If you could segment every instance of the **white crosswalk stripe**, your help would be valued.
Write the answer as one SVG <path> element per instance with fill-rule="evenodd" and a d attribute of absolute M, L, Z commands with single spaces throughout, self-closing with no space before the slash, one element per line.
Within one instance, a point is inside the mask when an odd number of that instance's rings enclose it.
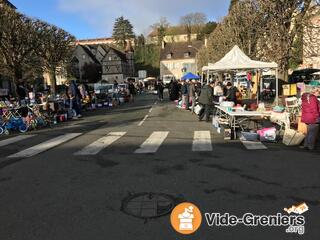
<path fill-rule="evenodd" d="M 150 136 L 150 137 L 140 146 L 141 147 L 134 152 L 138 154 L 149 153 L 153 153 L 157 152 L 157 151 L 160 146 L 164 141 L 167 137 L 169 133 L 168 131 L 160 131 L 158 132 L 153 132 Z"/>
<path fill-rule="evenodd" d="M 192 151 L 196 152 L 200 151 L 212 151 L 211 134 L 211 132 L 209 131 L 195 131 L 194 134 L 193 144 L 192 147 Z"/>
<path fill-rule="evenodd" d="M 268 149 L 264 144 L 260 142 L 246 141 L 241 140 L 242 144 L 247 148 L 245 149 L 252 150 L 264 150 Z"/>
<path fill-rule="evenodd" d="M 20 141 L 30 138 L 36 135 L 20 135 L 15 137 L 14 137 L 0 141 L 0 147 L 6 146 Z"/>
<path fill-rule="evenodd" d="M 70 134 L 65 134 L 49 140 L 29 148 L 12 155 L 8 156 L 8 158 L 26 158 L 34 156 L 42 152 L 46 151 L 59 145 L 66 142 L 71 140 L 83 134 L 81 133 L 68 133 Z"/>
<path fill-rule="evenodd" d="M 106 136 L 101 138 L 91 144 L 87 146 L 81 150 L 73 154 L 76 155 L 95 155 L 99 153 L 99 152 L 113 143 L 126 134 L 126 132 L 111 132 Z"/>
<path fill-rule="evenodd" d="M 26 158 L 34 156 L 71 140 L 83 134 L 81 133 L 69 133 L 53 138 L 11 155 L 7 158 Z M 127 134 L 127 132 L 111 132 L 94 141 L 78 151 L 73 153 L 74 156 L 86 156 L 95 155 L 111 145 Z M 146 139 L 134 153 L 137 154 L 156 153 L 169 135 L 169 131 L 155 131 Z M 211 131 L 194 131 L 192 146 L 192 152 L 208 152 L 213 150 L 211 135 Z M 36 135 L 22 135 L 13 137 L 0 141 L 0 147 L 4 147 L 8 145 L 23 141 L 35 136 Z M 242 145 L 249 150 L 265 150 L 269 148 L 260 142 L 241 141 Z"/>

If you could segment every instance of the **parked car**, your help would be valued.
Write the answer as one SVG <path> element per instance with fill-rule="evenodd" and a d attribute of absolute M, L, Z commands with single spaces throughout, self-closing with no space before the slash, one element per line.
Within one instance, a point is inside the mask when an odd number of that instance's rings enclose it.
<path fill-rule="evenodd" d="M 293 71 L 292 73 L 289 77 L 289 83 L 294 83 L 303 82 L 308 84 L 313 78 L 313 74 L 319 72 L 320 72 L 320 69 L 306 68 L 308 69 L 304 69 Z"/>

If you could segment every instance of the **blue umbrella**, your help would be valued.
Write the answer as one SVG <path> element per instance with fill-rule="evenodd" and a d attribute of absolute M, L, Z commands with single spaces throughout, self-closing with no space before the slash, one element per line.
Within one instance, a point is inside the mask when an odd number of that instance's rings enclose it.
<path fill-rule="evenodd" d="M 183 80 L 190 80 L 194 79 L 195 80 L 199 80 L 200 78 L 200 77 L 190 72 L 188 73 L 180 79 Z"/>

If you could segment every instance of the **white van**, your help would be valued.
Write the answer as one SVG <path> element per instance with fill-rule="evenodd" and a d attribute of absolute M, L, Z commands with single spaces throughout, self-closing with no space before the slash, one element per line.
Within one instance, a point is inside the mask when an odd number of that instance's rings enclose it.
<path fill-rule="evenodd" d="M 167 86 L 168 86 L 170 82 L 175 80 L 175 77 L 172 75 L 164 75 L 162 80 L 163 80 L 164 85 Z"/>

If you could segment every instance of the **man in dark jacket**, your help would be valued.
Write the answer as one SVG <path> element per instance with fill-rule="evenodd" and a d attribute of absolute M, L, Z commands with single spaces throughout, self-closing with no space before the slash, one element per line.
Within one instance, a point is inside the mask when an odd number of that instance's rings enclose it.
<path fill-rule="evenodd" d="M 134 84 L 132 80 L 130 80 L 129 83 L 128 88 L 130 96 L 130 102 L 134 102 L 134 97 L 136 93 L 136 90 Z"/>
<path fill-rule="evenodd" d="M 310 93 L 306 93 L 302 95 L 302 112 L 301 121 L 306 124 L 307 124 L 307 134 L 304 143 L 304 148 L 306 149 L 313 150 L 315 147 L 316 142 L 318 133 L 319 132 L 320 114 L 320 104 L 318 99 L 317 98 L 319 95 L 319 89 L 315 89 Z"/>
<path fill-rule="evenodd" d="M 199 121 L 201 121 L 205 115 L 206 117 L 206 122 L 209 122 L 210 120 L 210 115 L 211 109 L 213 105 L 213 87 L 214 83 L 212 82 L 208 85 L 206 85 L 202 88 L 200 96 L 198 102 L 203 105 L 203 111 L 200 112 L 199 117 Z"/>
<path fill-rule="evenodd" d="M 229 82 L 226 85 L 227 92 L 226 93 L 226 100 L 232 102 L 234 102 L 235 106 L 237 103 L 237 91 L 238 91 L 236 87 L 231 84 L 233 83 Z"/>
<path fill-rule="evenodd" d="M 163 101 L 164 84 L 163 83 L 161 80 L 159 80 L 157 85 L 157 89 L 158 95 L 160 101 Z"/>
<path fill-rule="evenodd" d="M 76 80 L 69 81 L 69 80 L 65 83 L 67 87 L 67 96 L 69 97 L 70 101 L 70 106 L 75 112 L 74 116 L 72 117 L 76 118 L 81 117 L 81 94 L 79 90 L 75 81 Z"/>

